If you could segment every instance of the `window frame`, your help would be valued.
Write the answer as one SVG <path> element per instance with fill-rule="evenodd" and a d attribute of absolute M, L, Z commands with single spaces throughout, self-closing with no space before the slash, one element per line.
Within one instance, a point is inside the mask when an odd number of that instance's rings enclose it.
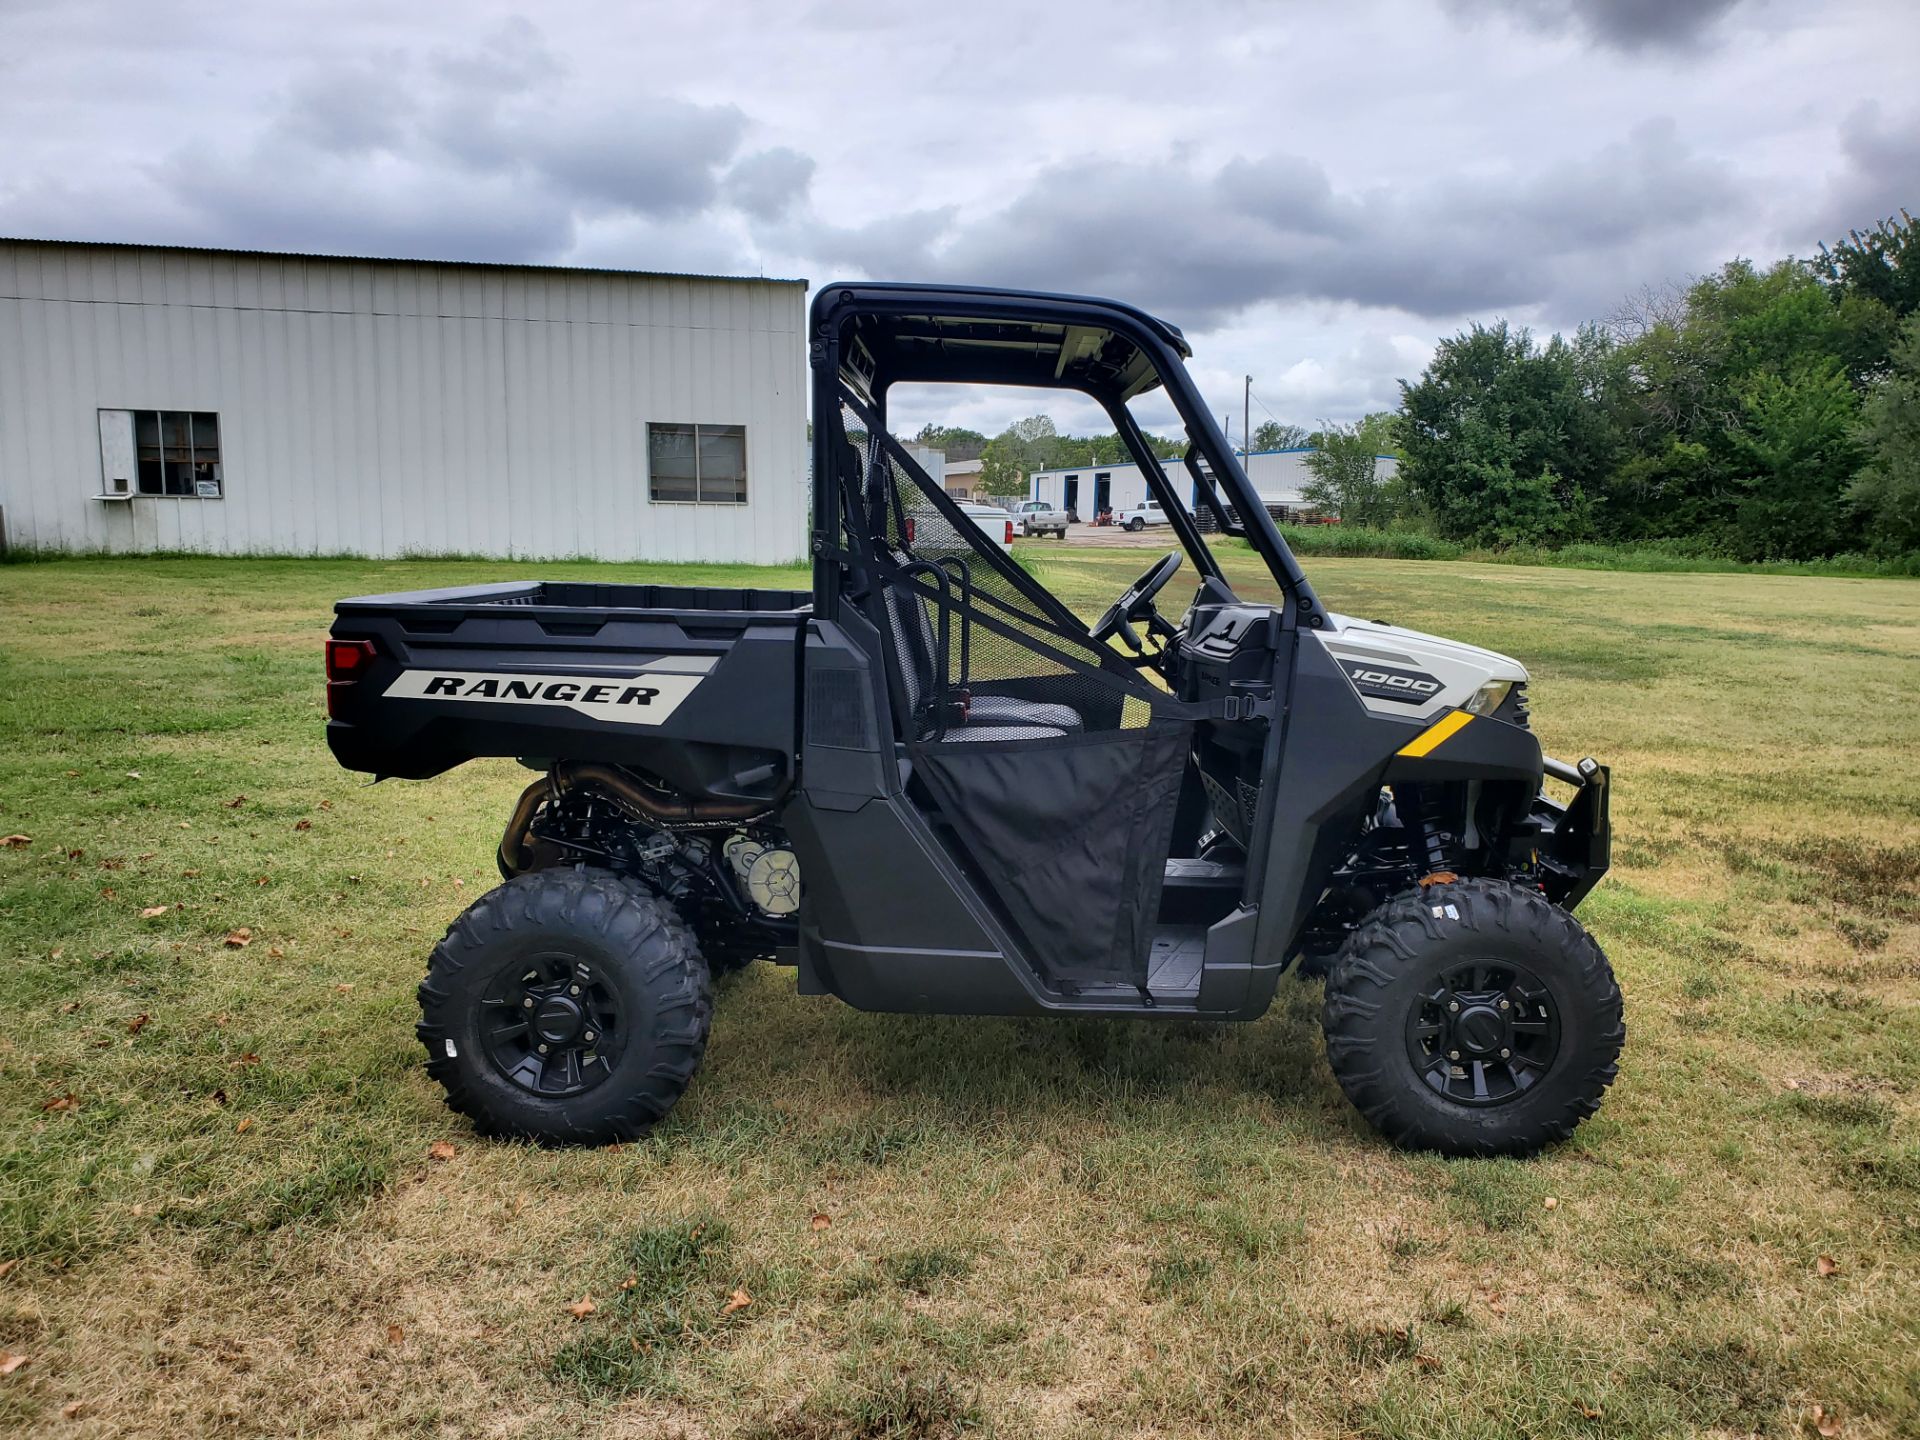
<path fill-rule="evenodd" d="M 181 500 L 212 501 L 225 499 L 224 429 L 219 412 L 172 408 L 100 407 L 104 409 L 123 409 L 128 415 L 132 426 L 133 472 L 128 498 L 144 500 Z M 209 464 L 213 467 L 212 482 L 217 488 L 213 494 L 201 493 L 198 474 L 200 449 L 196 437 L 203 418 L 211 418 L 213 425 L 213 442 Z M 181 449 L 187 452 L 186 464 L 192 488 L 178 492 L 166 490 L 168 464 L 181 462 L 168 460 L 168 451 Z M 159 490 L 147 490 L 143 484 L 143 448 L 157 452 L 156 464 L 160 467 Z M 186 445 L 168 445 L 165 420 L 169 416 L 184 417 Z M 143 446 L 140 424 L 142 416 L 154 419 L 154 445 Z"/>
<path fill-rule="evenodd" d="M 744 423 L 648 421 L 646 425 L 646 475 L 648 487 L 647 503 L 651 505 L 746 507 L 752 502 L 748 461 L 748 428 Z M 663 498 L 656 493 L 654 437 L 656 431 L 692 432 L 693 494 L 691 498 Z M 740 468 L 737 498 L 708 497 L 704 492 L 705 482 L 701 467 L 704 432 L 724 432 L 737 432 L 740 446 Z M 732 485 L 729 479 L 713 483 Z"/>

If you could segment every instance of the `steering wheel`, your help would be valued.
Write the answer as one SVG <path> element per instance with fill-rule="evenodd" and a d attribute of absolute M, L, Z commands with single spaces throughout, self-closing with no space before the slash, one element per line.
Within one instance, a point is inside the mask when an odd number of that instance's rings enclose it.
<path fill-rule="evenodd" d="M 1159 615 L 1153 604 L 1154 598 L 1171 580 L 1182 564 L 1182 554 L 1178 550 L 1169 552 L 1148 569 L 1102 616 L 1089 630 L 1089 637 L 1094 643 L 1103 645 L 1118 634 L 1138 657 L 1147 658 L 1149 653 L 1139 635 L 1132 629 L 1132 622 L 1147 621 L 1149 634 L 1171 634 L 1171 628 Z"/>

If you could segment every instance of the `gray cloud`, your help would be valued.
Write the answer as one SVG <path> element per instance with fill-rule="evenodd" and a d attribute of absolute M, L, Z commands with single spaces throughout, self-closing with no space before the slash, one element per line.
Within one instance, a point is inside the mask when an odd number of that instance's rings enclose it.
<path fill-rule="evenodd" d="M 781 219 L 805 198 L 816 167 L 813 159 L 785 146 L 761 151 L 745 156 L 734 165 L 723 179 L 725 193 L 736 207 L 758 220 L 772 221 Z"/>
<path fill-rule="evenodd" d="M 1819 213 L 1825 229 L 1819 238 L 1832 242 L 1853 229 L 1864 229 L 1904 209 L 1920 212 L 1920 110 L 1890 118 L 1879 103 L 1867 102 L 1853 110 L 1839 128 L 1839 149 L 1845 165 L 1831 177 L 1826 200 Z"/>
<path fill-rule="evenodd" d="M 792 150 L 762 152 L 734 165 L 749 124 L 745 113 L 733 104 L 704 105 L 668 96 L 626 95 L 614 104 L 585 103 L 567 84 L 567 70 L 528 21 L 514 18 L 467 48 L 348 59 L 304 70 L 275 98 L 272 114 L 243 141 L 201 138 L 185 143 L 97 192 L 76 183 L 26 182 L 5 199 L 6 228 L 21 232 L 459 259 L 558 260 L 570 254 L 590 218 L 669 220 L 697 215 L 720 203 L 723 173 L 742 210 L 772 214 L 803 192 L 811 161 Z"/>
<path fill-rule="evenodd" d="M 1580 32 L 1596 44 L 1628 53 L 1656 50 L 1685 51 L 1709 41 L 1719 24 L 1745 0 L 1493 0 L 1448 0 L 1448 9 L 1461 18 L 1477 20 L 1493 9 L 1504 13 L 1528 27 L 1546 35 Z"/>
<path fill-rule="evenodd" d="M 834 260 L 877 276 L 938 278 L 1124 295 L 1187 325 L 1208 329 L 1262 303 L 1341 302 L 1434 317 L 1585 301 L 1589 275 L 1641 274 L 1624 263 L 1653 261 L 1742 204 L 1742 188 L 1725 166 L 1690 153 L 1670 122 L 1656 121 L 1582 158 L 1507 179 L 1480 178 L 1399 188 L 1337 188 L 1322 166 L 1294 154 L 1234 159 L 1209 173 L 1177 162 L 1078 161 L 1050 168 L 998 212 L 922 211 L 822 234 L 818 243 Z"/>

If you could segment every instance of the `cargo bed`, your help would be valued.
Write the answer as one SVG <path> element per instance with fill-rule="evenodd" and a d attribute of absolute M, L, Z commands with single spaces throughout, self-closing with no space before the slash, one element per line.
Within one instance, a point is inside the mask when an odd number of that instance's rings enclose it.
<path fill-rule="evenodd" d="M 481 756 L 515 756 L 542 764 L 558 758 L 638 765 L 690 794 L 756 798 L 784 786 L 797 744 L 796 679 L 812 595 L 806 591 L 538 581 L 395 593 L 339 601 L 329 647 L 329 746 L 343 765 L 379 776 L 425 778 Z"/>

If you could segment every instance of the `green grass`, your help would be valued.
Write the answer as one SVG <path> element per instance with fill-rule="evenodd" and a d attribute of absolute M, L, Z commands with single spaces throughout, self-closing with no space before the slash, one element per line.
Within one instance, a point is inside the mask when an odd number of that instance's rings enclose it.
<path fill-rule="evenodd" d="M 0 1265 L 0 1349 L 30 1358 L 0 1383 L 0 1430 L 130 1434 L 642 1434 L 818 1440 L 831 1436 L 1531 1436 L 1802 1435 L 1816 1403 L 1858 1437 L 1920 1433 L 1920 666 L 1920 589 L 1895 580 L 1610 571 L 1326 558 L 1310 568 L 1333 606 L 1496 647 L 1534 670 L 1535 721 L 1551 751 L 1616 767 L 1617 869 L 1582 911 L 1621 973 L 1631 1037 L 1619 1085 L 1570 1145 L 1531 1162 L 1446 1161 L 1384 1149 L 1325 1074 L 1313 985 L 1286 981 L 1271 1015 L 1248 1027 L 873 1016 L 796 994 L 790 973 L 765 966 L 722 986 L 707 1066 L 673 1119 L 643 1145 L 558 1153 L 477 1140 L 421 1074 L 412 992 L 432 940 L 493 878 L 491 850 L 523 771 L 489 761 L 422 784 L 362 785 L 324 749 L 318 646 L 336 596 L 530 575 L 796 585 L 802 572 L 452 561 L 57 561 L 0 568 L 0 834 L 32 837 L 0 860 Z M 1082 612 L 1106 603 L 1146 562 L 1142 553 L 1035 546 L 1032 567 Z M 1244 551 L 1226 550 L 1236 584 L 1266 594 Z"/>

